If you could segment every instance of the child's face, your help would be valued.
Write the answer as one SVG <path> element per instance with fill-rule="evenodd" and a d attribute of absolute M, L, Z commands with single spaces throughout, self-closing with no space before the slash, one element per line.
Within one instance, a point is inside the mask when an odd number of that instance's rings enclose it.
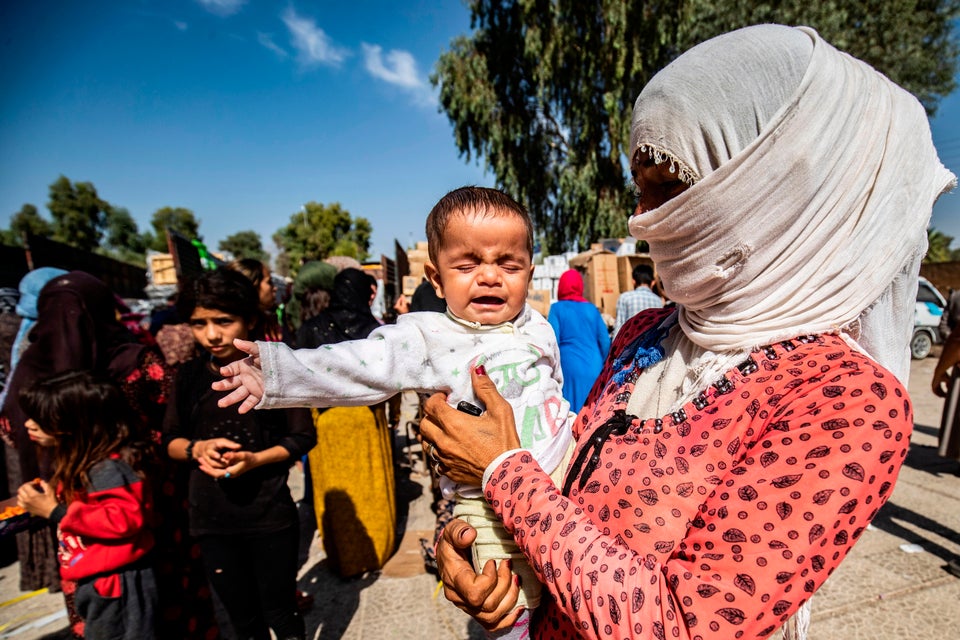
<path fill-rule="evenodd" d="M 241 317 L 221 310 L 196 307 L 190 317 L 190 324 L 195 340 L 215 358 L 219 361 L 226 363 L 232 362 L 245 356 L 244 352 L 238 350 L 233 343 L 233 339 L 246 339 L 252 327 Z"/>
<path fill-rule="evenodd" d="M 513 320 L 523 309 L 533 271 L 532 259 L 527 247 L 527 232 L 523 221 L 513 214 L 485 215 L 470 211 L 450 218 L 443 236 L 442 245 L 437 249 L 437 265 L 426 264 L 426 274 L 440 297 L 444 298 L 451 312 L 462 319 L 489 325 Z"/>
<path fill-rule="evenodd" d="M 270 270 L 264 265 L 262 274 L 262 278 L 258 293 L 261 307 L 266 310 L 272 310 L 276 305 L 276 288 L 271 278 Z"/>
<path fill-rule="evenodd" d="M 27 419 L 25 423 L 25 427 L 29 438 L 38 445 L 44 447 L 52 447 L 55 443 L 55 438 L 43 431 L 39 424 L 32 419 Z"/>

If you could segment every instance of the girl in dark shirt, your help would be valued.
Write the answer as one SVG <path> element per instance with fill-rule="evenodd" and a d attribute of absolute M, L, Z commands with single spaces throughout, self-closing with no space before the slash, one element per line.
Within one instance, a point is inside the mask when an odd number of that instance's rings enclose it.
<path fill-rule="evenodd" d="M 183 289 L 178 306 L 183 318 L 188 318 L 196 340 L 206 353 L 181 366 L 170 400 L 164 426 L 163 446 L 172 459 L 192 464 L 189 483 L 190 534 L 197 537 L 211 586 L 221 602 L 227 618 L 221 624 L 224 637 L 270 639 L 270 628 L 280 640 L 305 637 L 304 622 L 297 609 L 295 597 L 298 541 L 297 511 L 286 483 L 289 466 L 313 447 L 317 438 L 307 409 L 240 413 L 218 407 L 217 400 L 226 393 L 211 390 L 211 383 L 220 378 L 219 367 L 246 356 L 232 345 L 235 338 L 262 339 L 259 323 L 258 296 L 252 284 L 237 272 L 224 269 L 205 273 Z"/>

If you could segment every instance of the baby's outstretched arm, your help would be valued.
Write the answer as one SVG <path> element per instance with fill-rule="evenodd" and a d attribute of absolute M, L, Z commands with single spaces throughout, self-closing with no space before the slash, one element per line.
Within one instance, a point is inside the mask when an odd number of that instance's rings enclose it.
<path fill-rule="evenodd" d="M 212 389 L 220 391 L 233 391 L 218 401 L 218 406 L 225 408 L 241 401 L 238 412 L 242 414 L 252 410 L 262 399 L 264 392 L 263 375 L 259 353 L 259 348 L 255 342 L 236 339 L 233 344 L 240 350 L 249 355 L 220 368 L 220 372 L 224 379 L 212 383 Z"/>

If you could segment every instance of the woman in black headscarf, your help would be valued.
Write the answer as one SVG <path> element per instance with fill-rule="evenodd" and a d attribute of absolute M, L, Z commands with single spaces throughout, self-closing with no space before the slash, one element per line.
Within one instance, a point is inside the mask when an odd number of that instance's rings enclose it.
<path fill-rule="evenodd" d="M 82 271 L 73 271 L 52 279 L 42 288 L 37 301 L 37 320 L 28 336 L 30 342 L 22 355 L 10 382 L 3 409 L 17 453 L 19 464 L 19 478 L 8 478 L 12 481 L 25 482 L 37 477 L 49 480 L 52 474 L 51 457 L 46 449 L 36 447 L 28 438 L 25 427 L 26 417 L 19 405 L 19 392 L 39 380 L 70 370 L 88 370 L 108 377 L 119 385 L 134 413 L 142 419 L 141 426 L 158 434 L 171 373 L 158 352 L 145 346 L 118 320 L 116 300 L 110 288 L 96 277 Z M 56 556 L 56 539 L 53 530 L 45 526 L 18 535 L 18 553 L 21 571 L 20 590 L 34 590 L 45 586 L 57 591 L 61 586 Z M 69 610 L 72 614 L 72 583 L 62 582 Z M 71 615 L 71 628 L 76 636 L 83 635 L 79 619 Z"/>
<path fill-rule="evenodd" d="M 117 383 L 148 439 L 157 443 L 174 373 L 157 348 L 145 346 L 118 320 L 116 300 L 111 289 L 99 279 L 85 272 L 73 271 L 50 280 L 40 292 L 37 303 L 37 320 L 29 335 L 30 344 L 23 353 L 12 378 L 2 413 L 8 420 L 20 463 L 20 483 L 38 477 L 49 480 L 52 472 L 50 456 L 46 450 L 34 446 L 27 436 L 25 427 L 26 417 L 18 403 L 19 391 L 42 379 L 70 370 L 88 370 L 105 376 Z M 191 560 L 191 544 L 185 536 L 185 482 L 176 479 L 171 468 L 158 469 L 153 476 L 157 518 L 155 555 L 163 621 L 161 637 L 202 638 L 213 625 L 212 610 L 204 577 Z M 21 565 L 21 590 L 33 590 L 47 586 L 56 591 L 61 587 L 56 557 L 56 537 L 49 526 L 18 535 L 18 554 Z M 69 611 L 73 615 L 72 594 L 75 585 L 66 581 L 62 583 Z M 82 636 L 82 622 L 71 614 L 71 629 L 76 636 Z"/>
<path fill-rule="evenodd" d="M 348 268 L 338 273 L 334 279 L 329 306 L 318 314 L 304 322 L 298 335 L 300 348 L 314 348 L 326 344 L 331 344 L 349 340 L 366 338 L 380 324 L 370 311 L 370 302 L 376 290 L 376 282 L 373 277 L 358 269 Z"/>
<path fill-rule="evenodd" d="M 308 454 L 318 529 L 331 567 L 343 577 L 355 576 L 381 567 L 394 549 L 396 518 L 390 430 L 386 418 L 385 403 L 368 407 L 338 407 L 313 411 L 319 444 Z M 349 340 L 365 338 L 380 324 L 370 311 L 370 303 L 375 292 L 375 279 L 357 269 L 345 269 L 335 276 L 329 307 L 301 325 L 302 347 L 313 348 Z"/>

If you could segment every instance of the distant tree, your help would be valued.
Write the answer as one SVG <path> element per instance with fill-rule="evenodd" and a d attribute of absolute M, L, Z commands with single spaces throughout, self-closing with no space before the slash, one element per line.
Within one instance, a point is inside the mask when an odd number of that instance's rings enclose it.
<path fill-rule="evenodd" d="M 956 251 L 951 251 L 950 247 L 953 241 L 953 237 L 947 235 L 932 227 L 927 229 L 928 241 L 928 250 L 923 262 L 929 263 L 944 262 L 950 261 L 956 259 Z"/>
<path fill-rule="evenodd" d="M 62 175 L 49 187 L 49 201 L 47 205 L 53 217 L 53 239 L 90 252 L 99 246 L 105 222 L 105 212 L 110 205 L 99 197 L 93 184 L 89 182 L 72 183 L 69 179 Z"/>
<path fill-rule="evenodd" d="M 311 201 L 299 212 L 292 214 L 289 223 L 277 231 L 273 237 L 274 241 L 282 250 L 278 263 L 282 260 L 284 265 L 289 265 L 290 275 L 295 275 L 298 267 L 304 260 L 320 260 L 333 255 L 349 256 L 361 261 L 365 260 L 368 256 L 372 226 L 367 219 L 359 217 L 355 219 L 338 203 L 326 205 Z"/>
<path fill-rule="evenodd" d="M 32 234 L 48 238 L 52 233 L 52 224 L 40 215 L 35 205 L 27 203 L 22 206 L 20 210 L 11 217 L 9 229 L 0 232 L 3 244 L 14 246 L 22 246 L 24 234 Z"/>
<path fill-rule="evenodd" d="M 296 273 L 293 267 L 290 257 L 285 251 L 281 250 L 276 259 L 274 265 L 274 271 L 279 275 L 286 277 Z"/>
<path fill-rule="evenodd" d="M 685 0 L 681 2 L 652 2 L 640 0 L 605 0 L 598 2 L 494 0 L 469 0 L 473 33 L 456 38 L 438 60 L 432 82 L 440 86 L 439 103 L 452 124 L 456 147 L 466 159 L 481 158 L 500 186 L 526 204 L 543 239 L 545 253 L 557 253 L 578 243 L 582 247 L 600 238 L 625 236 L 627 217 L 636 203 L 630 189 L 627 161 L 632 106 L 641 89 L 657 71 L 694 44 L 738 27 L 765 22 L 812 25 L 830 42 L 868 62 L 917 95 L 931 114 L 940 99 L 954 90 L 958 50 L 953 28 L 960 9 L 960 0 L 850 1 L 839 0 L 762 2 L 755 0 Z"/>
<path fill-rule="evenodd" d="M 105 216 L 105 243 L 108 248 L 115 250 L 125 249 L 135 254 L 144 254 L 146 249 L 146 239 L 139 231 L 138 226 L 128 210 L 122 207 L 108 206 Z"/>
<path fill-rule="evenodd" d="M 190 209 L 179 207 L 164 207 L 155 211 L 150 221 L 154 231 L 149 240 L 149 248 L 162 252 L 168 251 L 166 232 L 169 227 L 186 238 L 203 240 L 199 233 L 199 223 L 194 214 Z"/>
<path fill-rule="evenodd" d="M 145 253 L 149 243 L 150 237 L 139 232 L 138 226 L 127 209 L 110 205 L 105 212 L 104 235 L 99 252 L 110 257 L 129 263 L 145 266 L 146 262 Z"/>
<path fill-rule="evenodd" d="M 228 236 L 219 242 L 218 246 L 219 250 L 231 253 L 236 259 L 249 258 L 253 258 L 268 264 L 271 255 L 263 249 L 261 238 L 258 233 L 252 230 L 246 230 L 237 232 Z"/>

